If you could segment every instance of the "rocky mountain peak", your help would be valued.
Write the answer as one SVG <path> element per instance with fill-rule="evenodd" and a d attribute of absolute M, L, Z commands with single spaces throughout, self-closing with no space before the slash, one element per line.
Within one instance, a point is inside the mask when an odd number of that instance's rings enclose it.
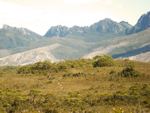
<path fill-rule="evenodd" d="M 128 29 L 132 26 L 126 22 L 118 23 L 108 18 L 105 18 L 105 19 L 98 21 L 100 22 L 95 23 L 90 26 L 81 27 L 79 26 L 74 26 L 70 28 L 69 28 L 65 26 L 57 25 L 59 26 L 53 26 L 49 29 L 45 35 L 47 37 L 65 37 L 66 35 L 73 34 L 82 34 L 80 35 L 87 33 L 95 33 L 102 34 L 100 33 L 119 34 L 123 33 L 127 30 L 125 29 Z"/>
<path fill-rule="evenodd" d="M 8 30 L 14 28 L 8 25 L 4 24 L 2 28 L 3 29 Z"/>
<path fill-rule="evenodd" d="M 150 11 L 148 12 L 147 13 L 142 15 L 139 19 L 135 26 L 128 31 L 127 34 L 130 34 L 139 32 L 144 30 L 150 27 Z"/>

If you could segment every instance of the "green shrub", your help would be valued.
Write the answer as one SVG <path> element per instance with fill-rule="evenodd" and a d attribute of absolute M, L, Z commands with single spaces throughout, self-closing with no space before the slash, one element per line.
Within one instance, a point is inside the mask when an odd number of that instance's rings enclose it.
<path fill-rule="evenodd" d="M 18 74 L 47 74 L 49 72 L 57 72 L 57 70 L 55 66 L 55 65 L 48 61 L 43 61 L 45 62 L 38 62 L 34 64 L 23 66 L 20 67 L 17 71 Z"/>
<path fill-rule="evenodd" d="M 32 69 L 37 70 L 46 70 L 50 69 L 52 64 L 50 62 L 46 61 L 42 62 L 38 62 L 32 65 Z"/>
<path fill-rule="evenodd" d="M 98 56 L 94 57 L 93 67 L 99 67 L 112 66 L 114 65 L 114 62 L 112 57 L 105 55 L 101 56 Z"/>
<path fill-rule="evenodd" d="M 126 67 L 121 71 L 120 75 L 124 77 L 136 77 L 140 75 L 140 73 L 134 69 L 135 68 L 131 65 L 130 65 Z"/>
<path fill-rule="evenodd" d="M 27 74 L 31 73 L 31 70 L 30 66 L 21 66 L 23 67 L 19 67 L 19 69 L 17 71 L 18 74 Z"/>

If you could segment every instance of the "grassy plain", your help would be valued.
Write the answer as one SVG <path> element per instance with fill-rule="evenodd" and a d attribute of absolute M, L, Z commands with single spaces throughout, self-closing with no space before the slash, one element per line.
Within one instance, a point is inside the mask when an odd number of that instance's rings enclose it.
<path fill-rule="evenodd" d="M 94 67 L 93 64 L 94 60 L 74 60 L 70 61 L 66 61 L 55 64 L 52 64 L 48 62 L 39 63 L 31 65 L 20 67 L 21 66 L 13 67 L 0 67 L 0 113 L 150 113 L 150 63 L 135 62 L 127 60 L 115 60 L 113 66 L 108 66 Z M 126 77 L 119 74 L 132 62 L 134 70 L 138 72 L 138 76 L 128 76 Z"/>

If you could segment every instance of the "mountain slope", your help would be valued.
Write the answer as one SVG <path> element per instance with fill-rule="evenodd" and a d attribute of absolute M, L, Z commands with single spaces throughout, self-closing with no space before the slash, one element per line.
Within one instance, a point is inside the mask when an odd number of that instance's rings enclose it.
<path fill-rule="evenodd" d="M 50 46 L 46 46 L 20 53 L 8 56 L 0 59 L 0 65 L 23 65 L 38 62 L 36 61 L 50 60 L 54 62 L 56 61 L 68 59 L 74 59 L 83 57 L 84 58 L 91 58 L 97 55 L 107 54 L 114 55 L 123 53 L 127 53 L 132 50 L 134 51 L 136 50 L 139 54 L 143 53 L 145 48 L 149 48 L 150 46 L 150 29 L 147 29 L 147 30 L 134 34 L 122 37 L 117 37 L 112 40 L 106 40 L 99 42 L 86 42 L 82 40 L 67 38 L 51 38 L 47 40 L 47 44 L 49 43 Z M 137 55 L 136 51 L 134 55 L 133 53 L 132 56 L 133 56 Z M 116 57 L 116 58 L 124 56 L 125 55 L 123 55 Z M 146 56 L 150 57 L 149 54 Z M 147 52 L 149 51 L 144 51 Z"/>
<path fill-rule="evenodd" d="M 5 49 L 14 48 L 20 46 L 27 46 L 33 42 L 34 41 L 36 41 L 40 39 L 41 37 L 41 36 L 27 29 L 23 28 L 19 28 L 11 27 L 7 25 L 4 25 L 2 29 L 0 29 L 0 49 Z"/>
<path fill-rule="evenodd" d="M 55 62 L 58 60 L 52 55 L 51 51 L 55 49 L 60 46 L 62 45 L 58 44 L 54 44 L 49 46 L 48 46 L 35 49 L 27 51 L 20 53 L 19 53 L 12 55 L 2 58 L 0 58 L 0 66 L 3 65 L 3 66 L 6 65 L 25 65 L 30 64 L 41 61 L 48 60 L 53 61 L 51 62 Z"/>
<path fill-rule="evenodd" d="M 144 45 L 141 47 L 128 51 L 124 53 L 116 54 L 113 55 L 113 59 L 114 58 L 123 57 L 121 58 L 133 56 L 143 53 L 150 51 L 150 43 L 148 44 L 147 42 L 147 45 Z"/>
<path fill-rule="evenodd" d="M 148 14 L 143 14 L 139 19 L 135 26 L 131 28 L 131 29 L 127 31 L 127 34 L 130 34 L 139 32 L 144 30 L 150 27 L 150 12 L 146 13 Z"/>
<path fill-rule="evenodd" d="M 42 37 L 39 35 L 25 28 L 19 28 L 13 27 L 6 25 L 5 24 L 1 30 L 0 28 L 0 53 L 3 50 L 5 50 L 8 55 L 12 53 L 14 53 L 10 50 L 20 47 L 22 48 L 25 47 L 32 46 L 32 44 L 40 40 L 41 40 Z M 1 55 L 3 54 L 0 54 L 0 57 L 5 56 L 5 54 Z"/>
<path fill-rule="evenodd" d="M 150 52 L 145 52 L 147 53 L 143 53 L 133 56 L 129 57 L 130 60 L 132 60 L 144 62 L 150 62 Z"/>
<path fill-rule="evenodd" d="M 148 30 L 145 30 L 141 32 L 134 34 L 122 37 L 117 37 L 112 40 L 110 40 L 106 43 L 104 44 L 106 45 L 102 45 L 94 49 L 89 53 L 84 56 L 84 58 L 91 58 L 97 55 L 105 54 L 109 54 L 114 56 L 115 58 L 119 57 L 123 57 L 128 56 L 129 58 L 129 51 L 132 51 L 133 54 L 131 55 L 136 55 L 141 53 L 142 52 L 147 52 L 149 51 L 150 43 L 150 29 L 146 29 Z M 144 50 L 145 48 L 146 50 L 146 51 Z M 141 48 L 143 49 L 140 49 Z"/>

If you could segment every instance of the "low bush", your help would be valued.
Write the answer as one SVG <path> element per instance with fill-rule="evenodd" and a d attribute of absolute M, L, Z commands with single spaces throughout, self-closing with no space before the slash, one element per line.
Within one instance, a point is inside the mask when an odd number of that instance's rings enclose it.
<path fill-rule="evenodd" d="M 136 77 L 140 76 L 140 73 L 134 69 L 135 68 L 131 65 L 126 67 L 121 71 L 120 75 L 124 77 Z"/>
<path fill-rule="evenodd" d="M 41 62 L 37 62 L 37 63 L 24 66 L 22 66 L 17 69 L 17 73 L 20 74 L 45 74 L 43 75 L 53 72 L 55 73 L 60 72 L 65 72 L 70 69 L 75 68 L 80 68 L 85 66 L 86 64 L 86 68 L 87 67 L 91 66 L 91 62 L 87 60 L 80 59 L 78 60 L 72 60 L 72 61 L 70 60 L 57 63 L 53 63 L 53 65 L 51 62 L 47 61 Z"/>
<path fill-rule="evenodd" d="M 94 67 L 99 67 L 112 66 L 114 65 L 114 62 L 112 57 L 105 55 L 101 56 L 98 56 L 94 57 L 93 61 L 94 59 L 93 66 Z"/>
<path fill-rule="evenodd" d="M 23 66 L 20 67 L 17 71 L 18 74 L 46 74 L 50 72 L 57 72 L 57 70 L 55 66 L 55 65 L 48 61 L 43 61 L 45 62 L 38 62 L 34 64 Z"/>

